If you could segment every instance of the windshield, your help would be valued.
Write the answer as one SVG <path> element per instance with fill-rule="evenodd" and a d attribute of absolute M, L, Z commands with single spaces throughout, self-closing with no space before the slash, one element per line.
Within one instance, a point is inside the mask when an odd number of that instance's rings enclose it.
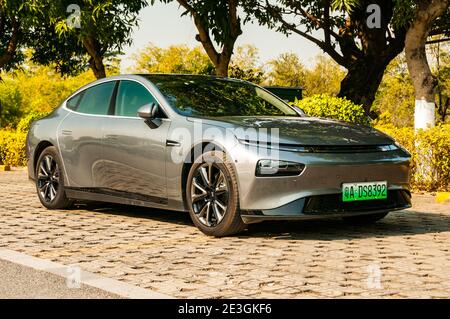
<path fill-rule="evenodd" d="M 154 75 L 147 75 L 146 77 L 155 84 L 171 105 L 178 113 L 187 116 L 209 117 L 232 116 L 298 116 L 297 112 L 278 98 L 255 85 L 236 80 L 216 78 L 212 77 L 200 76 Z"/>

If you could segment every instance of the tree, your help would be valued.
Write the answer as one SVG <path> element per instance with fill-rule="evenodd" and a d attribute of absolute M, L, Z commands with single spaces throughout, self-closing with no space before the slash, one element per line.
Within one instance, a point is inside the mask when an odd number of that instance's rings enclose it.
<path fill-rule="evenodd" d="M 306 71 L 298 56 L 294 53 L 283 53 L 276 59 L 272 60 L 268 62 L 270 69 L 268 76 L 268 84 L 271 85 L 278 86 L 299 87 L 303 87 L 305 83 L 305 75 Z"/>
<path fill-rule="evenodd" d="M 324 55 L 318 55 L 315 60 L 315 66 L 305 72 L 304 85 L 303 84 L 305 96 L 310 96 L 318 94 L 327 94 L 333 96 L 339 95 L 340 87 L 340 82 L 344 79 L 345 75 L 343 68 L 338 65 L 334 60 Z"/>
<path fill-rule="evenodd" d="M 405 50 L 408 67 L 413 83 L 415 90 L 415 129 L 424 129 L 435 126 L 435 89 L 437 82 L 430 68 L 427 57 L 426 46 L 428 38 L 437 19 L 446 13 L 450 4 L 450 0 L 421 0 L 416 2 L 414 19 L 407 33 Z"/>
<path fill-rule="evenodd" d="M 35 29 L 36 40 L 33 46 L 36 52 L 33 60 L 39 63 L 46 64 L 55 63 L 63 74 L 69 74 L 84 69 L 87 62 L 97 79 L 106 77 L 105 59 L 121 54 L 124 46 L 132 44 L 131 33 L 133 27 L 137 25 L 137 17 L 139 12 L 146 4 L 146 0 L 112 0 L 108 1 L 96 0 L 79 0 L 77 5 L 73 4 L 73 0 L 47 0 L 40 16 L 42 22 L 39 27 Z"/>
<path fill-rule="evenodd" d="M 161 48 L 151 44 L 133 56 L 135 63 L 131 70 L 132 72 L 151 73 L 171 73 L 194 74 L 205 74 L 209 75 L 214 73 L 214 67 L 210 60 L 201 47 L 190 48 L 185 45 L 174 45 L 167 48 Z"/>
<path fill-rule="evenodd" d="M 30 31 L 33 25 L 35 14 L 35 1 L 15 0 L 0 0 L 0 71 L 8 70 L 15 67 L 18 64 L 23 61 L 23 56 L 20 50 L 27 45 Z"/>
<path fill-rule="evenodd" d="M 449 51 L 450 45 L 446 43 L 439 42 L 446 36 L 436 36 L 431 38 L 428 42 L 433 42 L 429 44 L 427 50 L 428 54 L 433 58 L 435 66 L 433 72 L 437 81 L 436 89 L 437 93 L 436 106 L 437 104 L 437 113 L 441 122 L 445 123 L 447 115 L 447 111 L 450 110 L 450 55 Z"/>
<path fill-rule="evenodd" d="M 397 127 L 412 127 L 414 124 L 413 108 L 414 100 L 414 88 L 408 70 L 404 54 L 401 54 L 389 64 L 385 72 L 382 82 L 378 91 L 373 105 L 373 109 L 378 115 L 377 124 L 392 124 Z"/>
<path fill-rule="evenodd" d="M 260 84 L 264 79 L 264 72 L 262 67 L 259 63 L 259 49 L 252 45 L 244 45 L 237 47 L 230 63 L 229 72 L 230 77 L 248 81 L 253 83 Z"/>
<path fill-rule="evenodd" d="M 176 0 L 185 10 L 184 15 L 189 14 L 193 19 L 198 32 L 195 39 L 201 43 L 216 69 L 216 74 L 219 76 L 227 77 L 230 63 L 236 41 L 242 33 L 241 24 L 241 20 L 238 14 L 238 8 L 242 0 L 218 0 L 212 1 L 190 0 Z M 159 0 L 167 4 L 175 0 Z M 152 0 L 152 4 L 156 1 Z"/>
<path fill-rule="evenodd" d="M 62 77 L 59 73 L 55 71 L 53 66 L 43 66 L 32 63 L 29 59 L 31 55 L 31 51 L 27 49 L 24 53 L 24 61 L 17 70 L 6 72 L 0 82 L 0 126 L 4 126 L 15 127 L 21 118 L 30 114 L 48 113 L 58 106 L 60 102 L 81 86 L 93 81 L 95 78 L 91 72 L 85 72 L 75 77 Z"/>
<path fill-rule="evenodd" d="M 318 1 L 310 0 L 297 1 L 289 0 L 247 0 L 245 9 L 248 14 L 257 18 L 259 22 L 288 35 L 296 34 L 316 44 L 339 64 L 347 69 L 348 73 L 342 81 L 339 96 L 345 96 L 355 103 L 364 105 L 367 113 L 369 111 L 386 67 L 403 49 L 407 28 L 403 25 L 396 25 L 396 21 L 400 16 L 404 17 L 403 6 L 397 5 L 403 1 L 369 0 L 335 1 L 329 0 Z M 317 31 L 321 31 L 320 35 Z"/>

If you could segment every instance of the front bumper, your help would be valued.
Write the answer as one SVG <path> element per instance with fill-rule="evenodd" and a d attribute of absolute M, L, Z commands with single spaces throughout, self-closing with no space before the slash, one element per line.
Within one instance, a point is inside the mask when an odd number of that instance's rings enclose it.
<path fill-rule="evenodd" d="M 245 147 L 241 145 L 233 149 L 232 155 L 237 173 L 240 199 L 240 207 L 245 220 L 264 218 L 272 219 L 276 218 L 285 219 L 310 219 L 349 214 L 365 214 L 369 213 L 391 211 L 410 207 L 409 183 L 410 175 L 410 156 L 399 149 L 394 151 L 366 153 L 305 153 L 280 151 L 276 154 L 261 155 L 256 148 Z M 403 200 L 402 194 L 397 205 L 390 204 L 384 207 L 371 207 L 369 211 L 365 209 L 352 209 L 344 205 L 343 209 L 337 211 L 333 208 L 322 206 L 322 209 L 315 214 L 305 214 L 302 210 L 310 204 L 311 199 L 323 203 L 332 202 L 337 203 L 342 202 L 342 183 L 372 182 L 373 181 L 387 181 L 390 198 L 397 192 L 406 195 L 409 199 Z M 255 171 L 257 162 L 262 159 L 274 159 L 305 164 L 305 168 L 301 175 L 290 177 L 255 177 Z M 362 205 L 371 205 L 366 201 Z M 260 212 L 260 217 L 253 212 Z"/>
<path fill-rule="evenodd" d="M 244 211 L 241 216 L 244 222 L 248 224 L 269 220 L 309 220 L 330 218 L 382 213 L 406 209 L 411 207 L 411 195 L 409 191 L 405 190 L 398 190 L 394 191 L 390 190 L 388 194 L 388 199 L 384 200 L 376 200 L 344 203 L 341 199 L 342 194 L 337 194 L 313 196 L 300 199 L 276 209 L 252 211 Z"/>

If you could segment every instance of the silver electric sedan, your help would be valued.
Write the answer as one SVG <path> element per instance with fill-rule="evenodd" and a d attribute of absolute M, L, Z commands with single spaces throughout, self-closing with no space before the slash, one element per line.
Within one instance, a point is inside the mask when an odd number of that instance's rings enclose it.
<path fill-rule="evenodd" d="M 49 209 L 65 209 L 75 201 L 99 201 L 189 212 L 194 224 L 207 235 L 224 236 L 240 232 L 249 224 L 267 220 L 294 220 L 339 217 L 358 223 L 378 221 L 392 211 L 410 208 L 411 196 L 408 188 L 410 154 L 391 138 L 373 128 L 336 121 L 308 117 L 301 110 L 292 107 L 261 87 L 244 81 L 207 76 L 158 74 L 117 76 L 93 82 L 74 93 L 49 115 L 33 124 L 27 138 L 28 169 L 30 178 L 35 181 L 38 196 L 42 204 Z"/>

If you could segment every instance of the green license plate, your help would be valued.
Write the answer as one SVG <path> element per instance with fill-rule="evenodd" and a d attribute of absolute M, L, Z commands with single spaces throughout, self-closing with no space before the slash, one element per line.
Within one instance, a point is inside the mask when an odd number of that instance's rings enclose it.
<path fill-rule="evenodd" d="M 343 201 L 346 202 L 358 201 L 371 200 L 376 200 L 387 199 L 387 184 L 386 180 L 381 182 L 374 182 L 352 183 L 345 183 L 342 185 Z"/>

